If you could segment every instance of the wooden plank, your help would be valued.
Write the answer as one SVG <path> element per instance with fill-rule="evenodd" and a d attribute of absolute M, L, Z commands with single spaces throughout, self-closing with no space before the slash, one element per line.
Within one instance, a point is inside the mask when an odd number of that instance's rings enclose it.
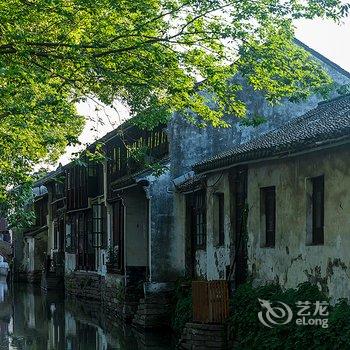
<path fill-rule="evenodd" d="M 194 322 L 205 323 L 216 323 L 220 324 L 225 321 L 229 314 L 229 302 L 228 285 L 226 281 L 193 281 L 192 284 L 193 312 L 193 318 Z"/>

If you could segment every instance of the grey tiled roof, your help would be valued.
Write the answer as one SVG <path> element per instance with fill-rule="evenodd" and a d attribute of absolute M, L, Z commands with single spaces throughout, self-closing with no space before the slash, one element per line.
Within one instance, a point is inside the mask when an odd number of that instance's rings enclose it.
<path fill-rule="evenodd" d="M 350 140 L 350 94 L 327 101 L 322 102 L 314 109 L 302 116 L 297 118 L 278 129 L 267 133 L 248 142 L 237 146 L 230 150 L 213 157 L 208 160 L 198 163 L 194 166 L 194 170 L 199 173 L 233 165 L 243 162 L 258 160 L 264 158 L 279 156 L 285 156 L 289 154 L 298 152 L 331 144 L 342 139 Z"/>
<path fill-rule="evenodd" d="M 207 176 L 201 175 L 195 175 L 195 176 L 184 181 L 176 186 L 176 190 L 179 192 L 183 192 L 192 191 L 202 188 L 203 184 L 205 183 L 206 177 Z"/>

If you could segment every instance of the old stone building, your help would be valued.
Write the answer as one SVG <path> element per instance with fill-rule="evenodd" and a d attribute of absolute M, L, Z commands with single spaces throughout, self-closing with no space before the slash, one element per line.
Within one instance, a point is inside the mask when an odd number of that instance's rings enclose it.
<path fill-rule="evenodd" d="M 16 239 L 17 243 L 16 248 L 20 247 L 22 251 L 17 251 L 17 257 L 19 260 L 22 256 L 18 270 L 17 278 L 21 280 L 40 285 L 42 276 L 42 270 L 44 265 L 47 249 L 48 227 L 48 198 L 47 189 L 39 184 L 36 184 L 33 190 L 34 197 L 33 210 L 35 216 L 34 223 L 29 227 L 16 233 Z"/>
<path fill-rule="evenodd" d="M 10 244 L 11 242 L 11 235 L 10 230 L 9 230 L 7 221 L 2 217 L 0 217 L 0 241 L 3 246 L 6 247 L 6 244 Z M 1 254 L 2 250 L 0 247 L 0 275 L 7 276 L 9 269 L 9 265 L 7 259 L 3 256 Z"/>
<path fill-rule="evenodd" d="M 64 286 L 67 293 L 101 302 L 109 310 L 144 327 L 163 326 L 169 318 L 170 303 L 169 299 L 174 281 L 186 275 L 193 278 L 224 279 L 235 280 L 237 284 L 245 280 L 247 273 L 246 249 L 237 249 L 234 231 L 243 232 L 245 227 L 248 174 L 246 168 L 237 168 L 232 172 L 217 172 L 216 168 L 209 171 L 216 174 L 208 176 L 207 171 L 199 165 L 195 166 L 196 174 L 192 171 L 194 165 L 250 140 L 259 139 L 260 135 L 275 129 L 315 108 L 322 97 L 313 95 L 306 101 L 295 103 L 284 101 L 279 105 L 271 106 L 265 101 L 263 95 L 245 86 L 239 97 L 248 105 L 248 119 L 263 115 L 267 121 L 258 127 L 247 127 L 236 118 L 230 116 L 231 127 L 224 129 L 210 127 L 198 128 L 176 113 L 167 125 L 160 125 L 152 130 L 142 130 L 128 121 L 90 146 L 88 151 L 92 153 L 100 147 L 106 157 L 99 161 L 85 160 L 71 163 L 46 176 L 40 184 L 47 192 L 35 202 L 45 201 L 47 210 L 45 228 L 46 242 L 37 257 L 44 255 L 40 265 L 38 261 L 34 268 L 38 275 L 43 271 L 43 288 L 55 288 Z M 336 95 L 339 87 L 350 83 L 350 74 L 317 53 L 310 51 L 314 58 L 318 59 L 333 78 L 335 83 L 332 95 Z M 24 263 L 32 256 L 34 239 L 32 227 L 25 235 Z M 232 194 L 237 204 L 233 209 Z M 253 268 L 258 271 L 258 261 Z"/>
<path fill-rule="evenodd" d="M 173 267 L 183 274 L 196 277 L 214 279 L 218 278 L 244 280 L 245 276 L 232 276 L 230 255 L 234 254 L 231 233 L 235 224 L 229 214 L 230 202 L 225 193 L 234 180 L 241 184 L 236 196 L 242 203 L 236 215 L 242 216 L 245 193 L 245 179 L 244 169 L 237 174 L 232 181 L 227 177 L 217 175 L 208 179 L 200 173 L 193 174 L 193 165 L 229 150 L 236 146 L 254 139 L 265 133 L 280 127 L 289 121 L 299 117 L 316 107 L 322 99 L 320 96 L 312 96 L 306 101 L 295 103 L 284 101 L 279 105 L 271 106 L 264 99 L 262 94 L 245 86 L 240 97 L 246 102 L 248 110 L 248 116 L 262 116 L 266 118 L 266 122 L 258 126 L 246 126 L 241 124 L 239 120 L 233 120 L 230 130 L 217 130 L 209 127 L 199 130 L 189 125 L 179 116 L 174 117 L 170 131 L 170 140 L 171 170 L 176 189 L 174 193 L 173 209 L 174 217 L 174 228 L 170 245 Z M 340 86 L 347 86 L 350 82 L 350 74 L 318 53 L 298 42 L 318 60 L 322 63 L 335 82 L 335 88 L 331 96 L 336 96 Z M 211 211 L 203 213 L 203 205 L 207 199 L 217 210 L 215 214 Z M 206 198 L 205 193 L 206 188 L 217 195 Z M 241 259 L 242 254 L 237 255 L 235 264 L 245 263 Z M 201 223 L 197 225 L 192 224 L 197 221 Z"/>
<path fill-rule="evenodd" d="M 229 264 L 236 283 L 241 282 L 241 277 L 251 277 L 257 285 L 277 281 L 284 287 L 294 287 L 305 280 L 315 283 L 325 292 L 335 299 L 350 297 L 349 290 L 350 280 L 347 273 L 349 262 L 348 251 L 350 243 L 348 237 L 350 196 L 349 187 L 350 175 L 349 171 L 350 133 L 350 94 L 321 103 L 315 108 L 304 115 L 279 128 L 249 142 L 237 146 L 229 151 L 196 165 L 195 169 L 202 177 L 206 177 L 207 186 L 202 195 L 206 200 L 205 213 L 207 217 L 207 247 L 203 253 L 207 255 L 205 262 L 197 258 L 197 270 L 210 279 L 222 278 L 227 270 L 225 266 Z M 234 248 L 220 256 L 217 246 L 220 242 L 221 229 L 230 233 Z M 220 198 L 225 198 L 225 205 L 220 205 Z"/>

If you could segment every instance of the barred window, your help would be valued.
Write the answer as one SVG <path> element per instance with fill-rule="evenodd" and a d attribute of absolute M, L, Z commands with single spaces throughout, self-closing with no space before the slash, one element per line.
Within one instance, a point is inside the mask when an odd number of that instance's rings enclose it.
<path fill-rule="evenodd" d="M 205 191 L 198 191 L 193 194 L 192 205 L 191 222 L 192 230 L 191 228 L 192 233 L 192 237 L 193 245 L 195 249 L 205 249 L 206 243 L 206 210 Z"/>

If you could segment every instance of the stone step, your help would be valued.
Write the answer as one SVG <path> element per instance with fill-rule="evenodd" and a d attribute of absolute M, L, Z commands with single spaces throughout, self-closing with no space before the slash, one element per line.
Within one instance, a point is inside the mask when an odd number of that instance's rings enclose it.
<path fill-rule="evenodd" d="M 217 350 L 226 348 L 226 336 L 225 329 L 224 325 L 210 324 L 191 323 L 187 323 L 183 331 L 179 345 L 180 349 L 192 349 L 190 350 L 199 349 L 197 350 L 206 349 L 211 350 L 209 349 Z"/>

